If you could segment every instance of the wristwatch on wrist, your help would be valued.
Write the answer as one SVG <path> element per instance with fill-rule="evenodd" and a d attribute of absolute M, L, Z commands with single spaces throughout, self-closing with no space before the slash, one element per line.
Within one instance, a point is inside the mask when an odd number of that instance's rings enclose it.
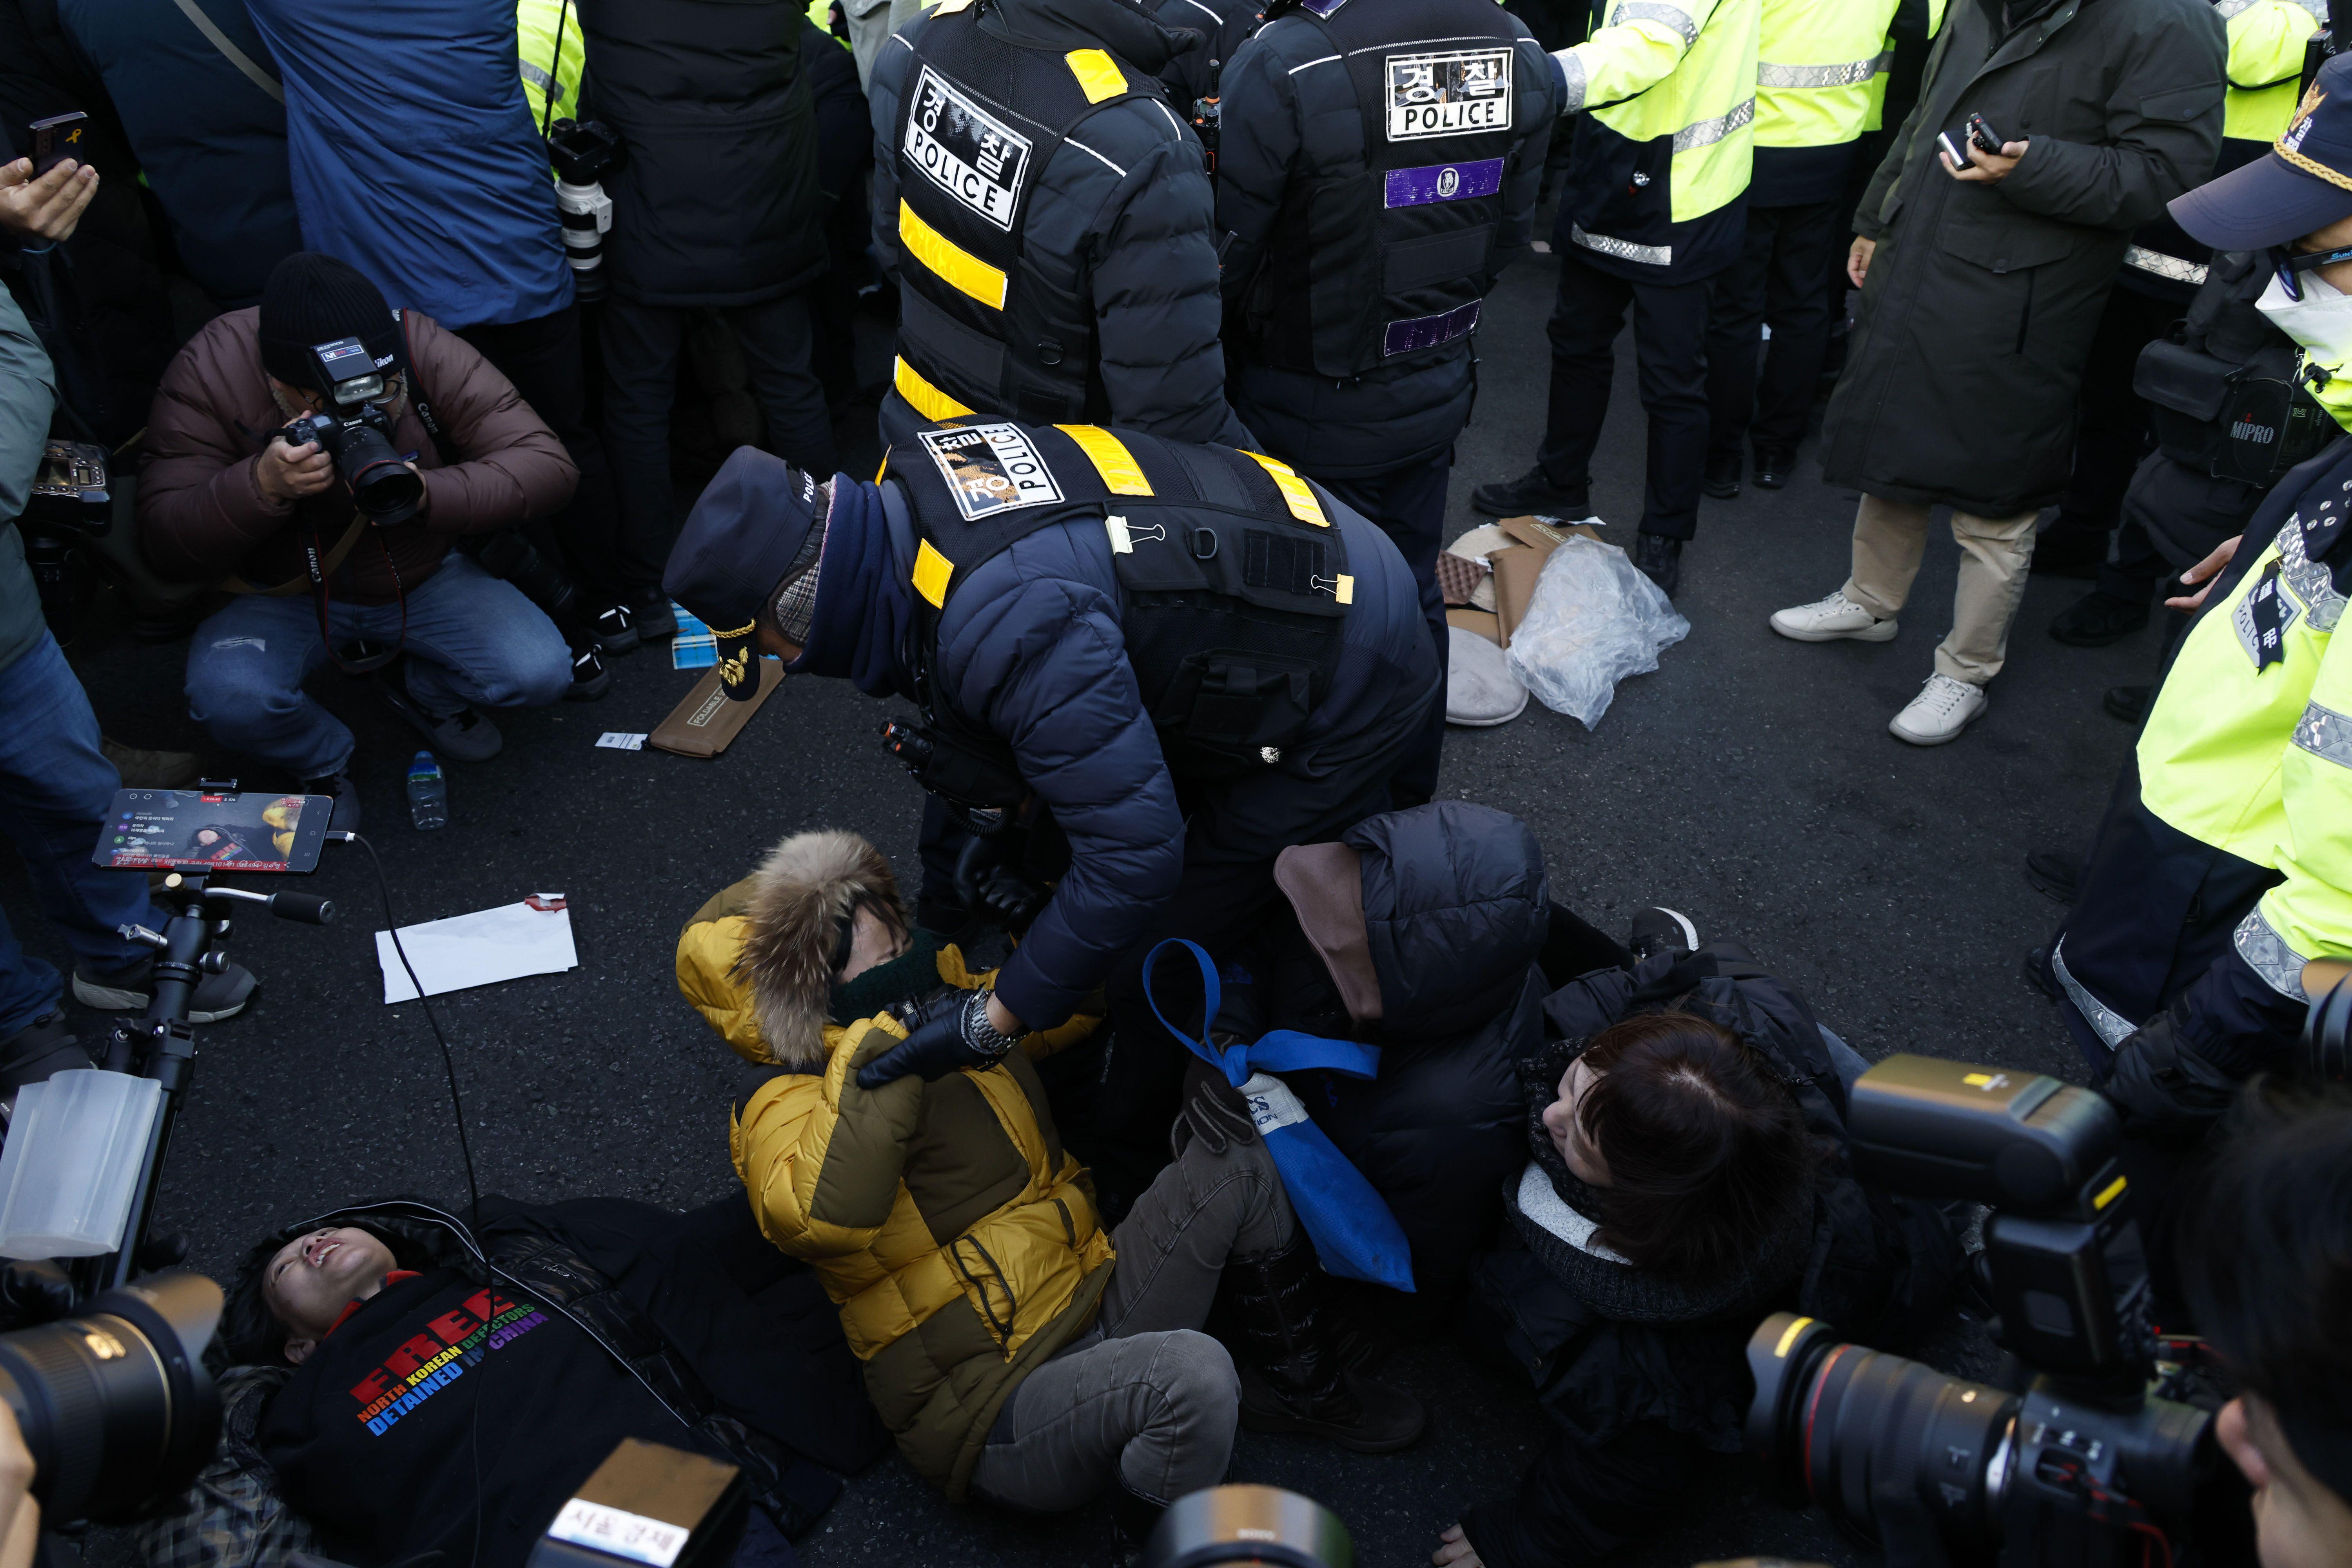
<path fill-rule="evenodd" d="M 972 991 L 964 1006 L 961 1021 L 961 1036 L 973 1049 L 992 1059 L 1001 1059 L 1016 1044 L 1016 1037 L 998 1030 L 990 1019 L 987 1006 L 991 993 L 983 989 Z"/>

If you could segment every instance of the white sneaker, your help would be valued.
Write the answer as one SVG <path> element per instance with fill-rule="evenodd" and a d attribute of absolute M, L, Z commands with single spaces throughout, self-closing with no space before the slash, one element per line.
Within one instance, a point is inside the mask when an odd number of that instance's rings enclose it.
<path fill-rule="evenodd" d="M 1900 740 L 1920 746 L 1938 745 L 1956 740 L 1964 729 L 1989 710 L 1989 698 L 1982 688 L 1939 674 L 1930 677 L 1920 692 L 1889 724 L 1889 731 Z"/>
<path fill-rule="evenodd" d="M 1776 611 L 1769 618 L 1770 629 L 1786 637 L 1805 642 L 1821 642 L 1843 638 L 1874 643 L 1889 641 L 1898 634 L 1898 621 L 1894 617 L 1879 618 L 1843 595 L 1842 588 L 1813 603 Z"/>

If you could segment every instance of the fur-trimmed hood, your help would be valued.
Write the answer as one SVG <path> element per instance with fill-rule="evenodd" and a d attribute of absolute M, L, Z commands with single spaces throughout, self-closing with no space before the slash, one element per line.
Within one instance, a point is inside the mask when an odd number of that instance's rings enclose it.
<path fill-rule="evenodd" d="M 751 879 L 736 973 L 750 984 L 758 1031 L 771 1062 L 796 1070 L 815 1070 L 828 1056 L 824 1036 L 836 952 L 844 923 L 861 902 L 871 906 L 903 931 L 908 922 L 893 873 L 882 855 L 862 837 L 842 829 L 793 834 L 772 849 Z"/>

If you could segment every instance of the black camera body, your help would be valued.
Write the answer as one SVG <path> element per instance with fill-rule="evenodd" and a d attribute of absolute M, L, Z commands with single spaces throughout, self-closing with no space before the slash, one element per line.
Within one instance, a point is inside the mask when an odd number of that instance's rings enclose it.
<path fill-rule="evenodd" d="M 391 444 L 391 422 L 379 408 L 367 404 L 350 415 L 309 414 L 292 420 L 278 435 L 291 447 L 314 442 L 331 457 L 360 512 L 374 526 L 391 526 L 415 518 L 423 496 L 422 478 L 407 468 Z"/>
<path fill-rule="evenodd" d="M 2178 1553 L 2201 1485 L 2215 1465 L 2211 1412 L 2186 1402 L 2189 1370 L 2167 1360 L 2147 1320 L 2148 1286 L 2141 1241 L 2116 1161 L 2121 1118 L 2102 1097 L 2046 1076 L 1897 1054 L 1862 1075 L 1850 1096 L 1848 1122 L 1857 1172 L 1867 1181 L 1920 1194 L 1988 1202 L 1981 1281 L 1997 1314 L 1996 1336 L 2032 1374 L 2018 1393 L 1946 1375 L 1920 1363 L 1842 1342 L 1826 1323 L 1777 1313 L 1751 1336 L 1748 1356 L 1758 1384 L 1747 1440 L 1790 1500 L 1823 1503 L 1857 1532 L 1884 1539 L 1891 1559 L 2088 1568 L 2136 1562 L 2158 1537 Z"/>
<path fill-rule="evenodd" d="M 70 643 L 93 587 L 81 546 L 111 532 L 113 510 L 107 449 L 95 444 L 59 439 L 47 440 L 18 525 L 47 622 L 60 643 Z"/>
<path fill-rule="evenodd" d="M 390 417 L 374 403 L 387 391 L 385 370 L 357 338 L 345 338 L 310 347 L 311 385 L 329 405 L 330 411 L 299 416 L 277 434 L 291 447 L 315 442 L 332 458 L 361 514 L 375 526 L 389 526 L 412 520 L 418 511 L 424 494 L 423 479 L 394 449 Z"/>

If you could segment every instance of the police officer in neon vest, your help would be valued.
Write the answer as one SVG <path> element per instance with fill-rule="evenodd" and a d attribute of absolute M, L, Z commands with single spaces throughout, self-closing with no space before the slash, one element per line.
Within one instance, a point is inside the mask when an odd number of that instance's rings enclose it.
<path fill-rule="evenodd" d="M 877 249 L 902 288 L 898 354 L 880 419 L 884 442 L 897 447 L 922 424 L 972 413 L 1038 423 L 1110 422 L 1174 440 L 1255 445 L 1225 401 L 1211 190 L 1199 142 L 1166 100 L 1156 75 L 1195 37 L 1162 26 L 1129 0 L 947 0 L 885 42 L 867 85 L 877 144 L 872 211 Z"/>
<path fill-rule="evenodd" d="M 1475 391 L 1474 342 L 1485 295 L 1507 264 L 1526 253 L 1559 94 L 1556 71 L 1522 24 L 1490 0 L 1291 0 L 1238 50 L 1222 72 L 1216 215 L 1223 259 L 1231 397 L 1270 450 L 1317 478 L 1391 535 L 1416 575 L 1442 663 L 1449 636 L 1435 575 L 1454 442 L 1469 418 Z M 1444 715 L 1433 712 L 1423 749 L 1399 782 L 1400 804 L 1425 802 L 1434 793 Z"/>
<path fill-rule="evenodd" d="M 2036 542 L 2035 572 L 2095 579 L 2095 588 L 2052 619 L 2050 635 L 2074 647 L 2105 647 L 2147 625 L 2153 588 L 2168 565 L 2144 531 L 2126 522 L 2126 493 L 2147 444 L 2152 411 L 2132 390 L 2136 365 L 2145 346 L 2168 335 L 2207 278 L 2213 254 L 2165 215 L 2136 230 L 2106 303 L 2084 373 L 2074 478 L 2058 516 Z M 2223 135 L 2215 173 L 2226 174 L 2263 157 L 2291 122 L 2310 36 L 2326 25 L 2326 0 L 2217 0 L 2212 9 L 2224 22 L 2227 53 Z"/>
<path fill-rule="evenodd" d="M 892 748 L 974 839 L 964 868 L 975 880 L 1013 869 L 1054 886 L 991 994 L 964 1016 L 916 1030 L 909 1056 L 934 1077 L 1005 1037 L 1056 1026 L 1104 986 L 1118 1039 L 1084 1156 L 1116 1194 L 1132 1197 L 1165 1161 L 1184 1056 L 1141 995 L 1142 956 L 1163 936 L 1185 935 L 1219 955 L 1236 951 L 1280 900 L 1272 866 L 1284 847 L 1329 839 L 1388 805 L 1391 776 L 1417 741 L 1442 685 L 1414 582 L 1388 537 L 1323 489 L 1274 458 L 1088 426 L 1037 426 L 974 417 L 919 427 L 894 446 L 878 485 L 838 476 L 826 486 L 751 447 L 736 452 L 690 514 L 666 573 L 667 588 L 715 629 L 730 695 L 756 693 L 754 645 L 788 658 L 792 671 L 845 678 L 871 695 L 911 698 L 925 719 Z M 1166 965 L 1156 990 L 1171 1019 L 1181 1016 L 1183 965 Z"/>
<path fill-rule="evenodd" d="M 1897 0 L 1762 0 L 1757 74 L 1754 171 L 1748 195 L 1744 252 L 1716 283 L 1706 350 L 1710 435 L 1703 489 L 1707 496 L 1728 500 L 1740 493 L 1743 438 L 1753 438 L 1759 487 L 1783 488 L 1809 420 L 1832 321 L 1832 273 L 1844 250 L 1851 208 L 1844 199 L 1864 136 L 1885 94 L 1881 60 L 1891 61 Z M 1758 328 L 1768 321 L 1772 334 L 1759 384 Z"/>
<path fill-rule="evenodd" d="M 2241 539 L 2188 574 L 2200 580 L 2226 557 L 2161 686 L 2086 869 L 2075 906 L 2045 956 L 2048 973 L 2066 998 L 2066 1021 L 2106 1094 L 2125 1108 L 2127 1127 L 2158 1150 L 2195 1144 L 2253 1071 L 2289 1066 L 2311 1000 L 2310 964 L 2352 955 L 2352 647 L 2332 643 L 2352 587 L 2352 442 L 2338 441 L 2277 483 Z M 2352 58 L 2337 58 L 2322 69 L 2305 112 L 2265 157 L 2171 203 L 2184 227 L 2218 246 L 2268 251 L 2274 274 L 2261 303 L 2265 316 L 2307 342 L 2352 344 L 2344 308 L 2352 305 Z"/>
<path fill-rule="evenodd" d="M 1669 594 L 1678 585 L 1682 546 L 1694 536 L 1708 430 L 1705 346 L 1712 280 L 1742 254 L 1752 156 L 1760 0 L 1608 0 L 1607 21 L 1584 42 L 1552 56 L 1563 74 L 1563 112 L 1581 111 L 1551 244 L 1560 259 L 1559 298 L 1549 327 L 1553 367 L 1546 432 L 1534 467 L 1517 478 L 1478 487 L 1472 502 L 1491 516 L 1544 513 L 1580 519 L 1590 512 L 1590 467 L 1607 411 L 1613 375 L 1612 345 L 1630 305 L 1648 431 L 1645 497 L 1634 561 Z"/>

